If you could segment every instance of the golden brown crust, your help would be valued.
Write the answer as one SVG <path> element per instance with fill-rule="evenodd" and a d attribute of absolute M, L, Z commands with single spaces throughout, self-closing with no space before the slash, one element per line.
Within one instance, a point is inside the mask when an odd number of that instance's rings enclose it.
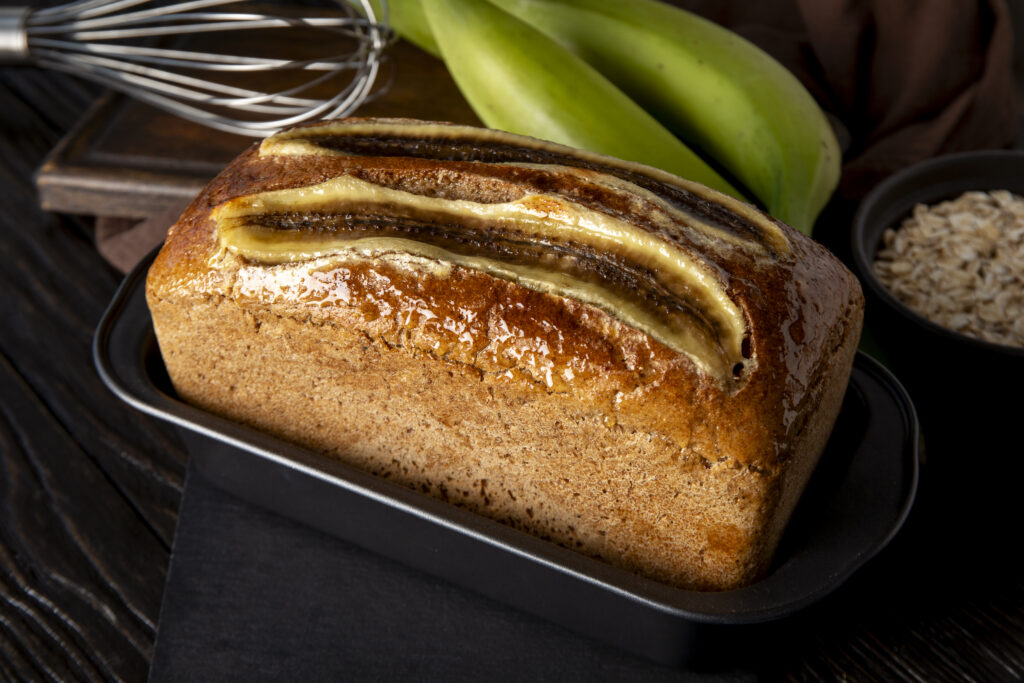
<path fill-rule="evenodd" d="M 752 368 L 739 387 L 725 386 L 695 368 L 693 361 L 588 304 L 537 291 L 460 266 L 438 266 L 394 254 L 373 259 L 328 257 L 311 262 L 267 267 L 222 252 L 209 211 L 234 196 L 319 183 L 361 167 L 359 157 L 258 156 L 255 145 L 233 163 L 198 196 L 175 226 L 149 274 L 147 292 L 162 350 L 179 393 L 203 406 L 357 462 L 361 466 L 639 572 L 686 587 L 725 589 L 751 580 L 762 573 L 837 414 L 859 334 L 863 303 L 856 279 L 819 245 L 784 227 L 793 254 L 769 258 L 736 248 L 710 256 L 747 320 Z M 398 157 L 375 161 L 374 182 L 414 185 L 423 173 L 436 173 L 437 163 Z M 509 194 L 508 186 L 484 182 L 451 189 L 457 194 Z"/>

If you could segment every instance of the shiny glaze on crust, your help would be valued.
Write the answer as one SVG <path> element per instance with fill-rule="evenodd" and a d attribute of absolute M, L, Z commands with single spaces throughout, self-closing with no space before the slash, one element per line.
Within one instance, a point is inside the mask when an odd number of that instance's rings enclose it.
<path fill-rule="evenodd" d="M 672 243 L 615 215 L 590 210 L 555 194 L 527 194 L 511 202 L 481 203 L 396 190 L 344 174 L 323 183 L 296 189 L 240 196 L 217 207 L 212 214 L 222 245 L 237 256 L 266 265 L 305 261 L 325 254 L 404 253 L 474 269 L 529 287 L 594 305 L 678 351 L 687 354 L 704 371 L 724 382 L 740 379 L 744 365 L 742 345 L 746 324 L 712 270 Z M 470 173 L 464 181 L 475 182 L 476 176 Z"/>
<path fill-rule="evenodd" d="M 450 266 L 406 254 L 387 253 L 357 258 L 344 256 L 326 257 L 308 263 L 284 264 L 272 268 L 242 263 L 232 289 L 234 297 L 264 305 L 293 304 L 310 312 L 311 318 L 326 321 L 341 316 L 389 346 L 407 348 L 433 357 L 476 367 L 483 373 L 497 376 L 524 373 L 551 392 L 568 392 L 577 383 L 623 367 L 627 374 L 650 372 L 679 355 L 586 305 L 560 298 L 567 306 L 550 306 L 550 296 L 493 278 L 476 270 Z M 474 292 L 473 298 L 454 298 L 451 292 Z"/>

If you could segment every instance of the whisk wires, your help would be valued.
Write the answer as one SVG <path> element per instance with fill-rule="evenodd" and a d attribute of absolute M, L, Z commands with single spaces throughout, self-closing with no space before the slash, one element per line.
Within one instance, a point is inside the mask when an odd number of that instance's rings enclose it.
<path fill-rule="evenodd" d="M 385 16 L 377 16 L 369 0 L 360 0 L 362 15 L 342 0 L 330 15 L 313 16 L 247 11 L 207 11 L 224 5 L 247 5 L 236 0 L 191 0 L 157 5 L 148 0 L 84 0 L 30 12 L 23 23 L 29 52 L 36 65 L 71 73 L 123 92 L 155 106 L 222 131 L 260 137 L 286 126 L 317 118 L 346 116 L 367 99 L 376 80 L 383 52 L 393 36 L 386 26 L 386 3 L 380 2 Z M 282 47 L 290 41 L 272 38 L 284 29 L 312 32 L 302 41 L 307 47 L 315 34 L 315 43 L 337 47 L 337 54 L 318 54 L 313 58 L 284 57 L 268 54 L 240 54 L 179 49 L 150 44 L 155 38 L 259 30 L 260 40 Z M 292 71 L 294 84 L 272 91 L 244 87 L 216 74 L 275 72 Z M 342 72 L 352 73 L 329 97 L 313 97 L 311 92 L 337 79 Z"/>

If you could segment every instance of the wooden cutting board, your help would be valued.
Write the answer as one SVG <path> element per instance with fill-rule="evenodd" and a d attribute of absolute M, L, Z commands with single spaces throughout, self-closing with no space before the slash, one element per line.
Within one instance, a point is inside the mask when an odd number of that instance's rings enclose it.
<path fill-rule="evenodd" d="M 36 180 L 41 206 L 48 211 L 129 219 L 143 219 L 181 209 L 225 165 L 251 143 L 252 139 L 216 131 L 174 116 L 115 92 L 103 95 L 38 170 Z M 441 61 L 401 40 L 388 49 L 375 91 L 381 94 L 365 104 L 354 114 L 364 116 L 400 116 L 481 125 L 478 119 L 459 92 Z"/>

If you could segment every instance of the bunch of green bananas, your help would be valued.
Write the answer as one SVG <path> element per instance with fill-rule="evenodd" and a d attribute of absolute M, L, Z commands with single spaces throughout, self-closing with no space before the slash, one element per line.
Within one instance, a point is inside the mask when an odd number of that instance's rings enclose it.
<path fill-rule="evenodd" d="M 784 66 L 738 35 L 700 17 L 657 0 L 388 0 L 391 24 L 398 33 L 433 54 L 442 57 L 464 96 L 486 125 L 655 166 L 740 198 L 745 197 L 699 155 L 709 158 L 776 218 L 807 234 L 838 183 L 842 153 L 829 122 L 810 94 Z"/>

